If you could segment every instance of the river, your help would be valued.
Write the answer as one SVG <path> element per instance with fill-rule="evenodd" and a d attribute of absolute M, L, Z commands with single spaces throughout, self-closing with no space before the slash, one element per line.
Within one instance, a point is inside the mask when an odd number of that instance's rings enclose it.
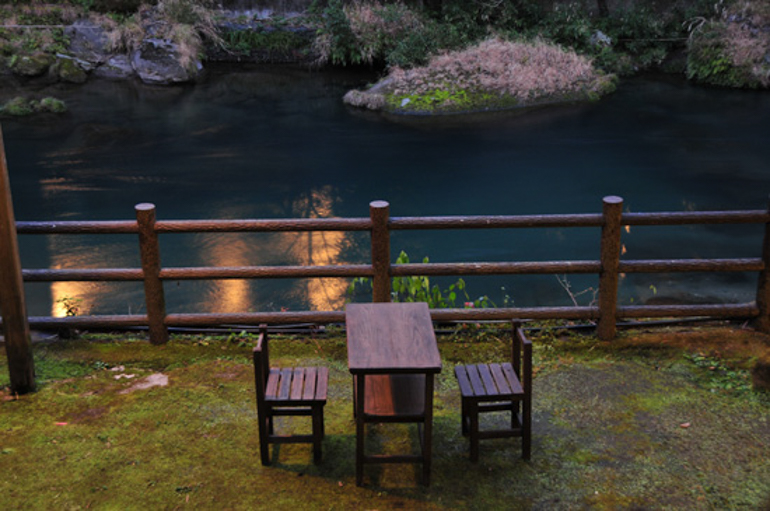
<path fill-rule="evenodd" d="M 600 213 L 603 195 L 623 196 L 626 212 L 766 208 L 770 189 L 770 93 L 696 88 L 679 79 L 648 76 L 624 80 L 615 93 L 596 103 L 543 108 L 534 111 L 437 118 L 389 118 L 348 108 L 339 99 L 348 89 L 362 86 L 373 77 L 353 71 L 313 72 L 293 67 L 234 67 L 213 65 L 195 86 L 157 88 L 131 82 L 91 81 L 84 85 L 27 88 L 35 96 L 53 95 L 66 101 L 70 111 L 64 115 L 2 120 L 17 220 L 133 220 L 135 203 L 154 202 L 159 219 L 338 217 L 367 217 L 370 200 L 388 200 L 392 216 L 504 214 Z M 163 266 L 366 263 L 368 237 L 340 233 L 286 234 L 168 235 L 161 237 Z M 391 243 L 394 257 L 404 249 L 414 261 L 505 261 L 598 259 L 598 229 L 538 229 L 395 233 Z M 169 282 L 165 283 L 168 312 L 340 309 L 346 300 L 345 280 Z M 625 258 L 760 257 L 763 226 L 700 227 L 636 228 L 624 234 Z M 25 236 L 20 237 L 23 268 L 140 267 L 135 236 Z M 630 275 L 621 281 L 621 302 L 630 304 L 649 301 L 728 302 L 753 300 L 757 275 L 747 274 Z M 142 313 L 143 293 L 140 283 L 69 283 L 26 284 L 30 315 L 63 315 L 62 297 L 78 300 L 81 314 Z M 496 305 L 535 306 L 573 303 L 563 285 L 551 276 L 502 276 L 466 279 L 471 298 L 486 294 Z M 571 276 L 568 283 L 582 305 L 590 301 L 596 276 Z M 443 288 L 457 279 L 433 279 Z"/>

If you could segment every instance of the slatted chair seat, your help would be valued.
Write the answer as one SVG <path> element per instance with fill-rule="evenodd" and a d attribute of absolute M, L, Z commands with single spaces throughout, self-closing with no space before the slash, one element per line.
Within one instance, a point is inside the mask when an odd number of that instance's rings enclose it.
<path fill-rule="evenodd" d="M 522 457 L 529 460 L 531 452 L 531 392 L 532 370 L 532 344 L 524 335 L 518 323 L 513 324 L 512 362 L 508 363 L 473 364 L 456 366 L 455 373 L 461 393 L 462 411 L 462 432 L 464 436 L 470 436 L 470 459 L 474 462 L 478 460 L 480 439 L 522 437 Z M 511 416 L 510 427 L 490 430 L 480 430 L 479 421 L 479 413 L 510 410 Z"/>
<path fill-rule="evenodd" d="M 260 442 L 261 460 L 263 465 L 270 465 L 269 443 L 313 443 L 314 462 L 318 463 L 321 459 L 321 446 L 324 434 L 323 408 L 327 399 L 328 377 L 328 367 L 271 368 L 269 362 L 268 335 L 266 327 L 263 327 L 253 352 Z M 275 416 L 312 416 L 312 435 L 277 435 L 274 430 L 274 420 Z"/>
<path fill-rule="evenodd" d="M 275 406 L 292 406 L 311 405 L 316 402 L 325 402 L 327 397 L 328 375 L 328 367 L 298 367 L 296 368 L 271 368 L 269 374 L 265 391 L 265 400 Z"/>

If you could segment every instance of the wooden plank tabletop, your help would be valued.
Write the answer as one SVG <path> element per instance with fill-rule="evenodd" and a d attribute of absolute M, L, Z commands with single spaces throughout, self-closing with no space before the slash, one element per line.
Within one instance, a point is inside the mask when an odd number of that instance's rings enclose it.
<path fill-rule="evenodd" d="M 356 374 L 415 373 L 437 373 L 441 371 L 441 360 L 427 303 L 366 303 L 364 304 L 349 304 L 346 308 L 346 319 L 348 358 L 350 372 Z"/>

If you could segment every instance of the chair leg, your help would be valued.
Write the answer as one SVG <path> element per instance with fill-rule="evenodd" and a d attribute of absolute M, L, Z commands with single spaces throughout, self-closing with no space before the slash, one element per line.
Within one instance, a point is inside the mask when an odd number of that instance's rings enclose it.
<path fill-rule="evenodd" d="M 529 461 L 531 457 L 531 433 L 532 429 L 531 422 L 531 401 L 524 401 L 522 408 L 522 458 Z"/>
<path fill-rule="evenodd" d="M 261 458 L 261 462 L 264 467 L 270 465 L 269 439 L 268 439 L 270 427 L 268 424 L 272 422 L 270 417 L 258 417 L 260 450 Z"/>
<path fill-rule="evenodd" d="M 313 450 L 314 463 L 320 463 L 322 456 L 322 440 L 324 435 L 323 406 L 313 406 L 312 412 Z"/>
<path fill-rule="evenodd" d="M 478 403 L 474 401 L 471 401 L 468 406 L 469 410 L 468 410 L 470 422 L 470 462 L 477 462 L 479 457 L 479 416 Z"/>
<path fill-rule="evenodd" d="M 466 399 L 461 399 L 461 431 L 463 436 L 468 436 L 468 419 L 467 406 Z"/>
<path fill-rule="evenodd" d="M 519 419 L 520 405 L 519 401 L 513 401 L 511 404 L 511 429 L 515 429 L 521 426 Z"/>

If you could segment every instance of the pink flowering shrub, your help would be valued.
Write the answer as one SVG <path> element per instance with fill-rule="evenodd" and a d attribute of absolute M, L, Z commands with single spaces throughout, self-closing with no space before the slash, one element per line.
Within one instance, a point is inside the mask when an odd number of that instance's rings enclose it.
<path fill-rule="evenodd" d="M 392 83 L 388 102 L 394 109 L 417 110 L 449 110 L 484 109 L 501 103 L 523 105 L 546 101 L 573 99 L 594 99 L 613 89 L 613 77 L 598 72 L 588 58 L 541 41 L 529 42 L 512 42 L 494 38 L 462 51 L 447 53 L 432 58 L 427 66 L 408 70 L 393 68 L 388 76 Z"/>

